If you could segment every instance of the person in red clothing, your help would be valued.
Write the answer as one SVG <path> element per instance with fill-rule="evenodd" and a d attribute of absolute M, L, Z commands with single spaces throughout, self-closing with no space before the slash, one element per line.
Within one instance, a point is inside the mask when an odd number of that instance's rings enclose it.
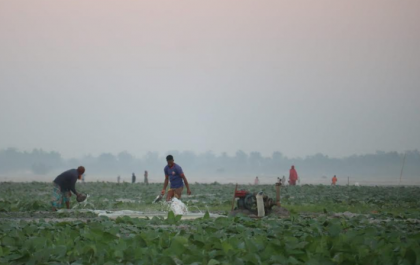
<path fill-rule="evenodd" d="M 254 185 L 259 185 L 259 180 L 258 176 L 257 176 L 254 181 Z"/>
<path fill-rule="evenodd" d="M 332 184 L 330 184 L 335 186 L 337 181 L 337 178 L 335 174 L 334 177 L 332 179 Z"/>
<path fill-rule="evenodd" d="M 296 170 L 294 166 L 292 166 L 290 170 L 289 179 L 289 185 L 293 185 L 292 186 L 296 185 L 296 181 L 298 180 L 298 175 Z"/>

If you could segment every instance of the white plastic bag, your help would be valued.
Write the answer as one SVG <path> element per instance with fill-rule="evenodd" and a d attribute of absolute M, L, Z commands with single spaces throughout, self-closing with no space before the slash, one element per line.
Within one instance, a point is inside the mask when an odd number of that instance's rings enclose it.
<path fill-rule="evenodd" d="M 265 211 L 263 197 L 263 193 L 262 191 L 260 192 L 256 195 L 257 208 L 258 212 L 258 217 L 264 217 L 265 215 Z"/>
<path fill-rule="evenodd" d="M 183 202 L 178 199 L 174 197 L 170 205 L 170 210 L 176 215 L 183 215 L 187 214 L 188 210 L 186 206 Z"/>

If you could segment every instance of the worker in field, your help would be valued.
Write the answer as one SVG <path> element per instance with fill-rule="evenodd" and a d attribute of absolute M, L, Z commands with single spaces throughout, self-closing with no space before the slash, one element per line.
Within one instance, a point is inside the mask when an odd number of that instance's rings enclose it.
<path fill-rule="evenodd" d="M 337 181 L 337 178 L 335 174 L 333 178 L 332 177 L 332 181 L 331 185 L 335 186 Z"/>
<path fill-rule="evenodd" d="M 284 175 L 281 180 L 281 185 L 284 186 L 286 185 L 286 178 Z"/>
<path fill-rule="evenodd" d="M 121 179 L 120 175 L 118 175 L 117 180 L 118 185 L 119 184 Z"/>
<path fill-rule="evenodd" d="M 132 173 L 132 183 L 134 184 L 136 182 L 136 178 L 135 173 Z"/>
<path fill-rule="evenodd" d="M 295 165 L 293 165 L 290 170 L 289 177 L 289 185 L 293 186 L 296 185 L 296 181 L 299 179 L 298 176 L 297 172 L 294 166 Z"/>
<path fill-rule="evenodd" d="M 167 194 L 166 201 L 170 201 L 174 197 L 180 199 L 181 197 L 184 185 L 186 186 L 188 195 L 191 195 L 191 191 L 187 179 L 184 174 L 182 169 L 179 165 L 174 163 L 174 159 L 172 155 L 168 155 L 166 158 L 167 162 L 167 167 L 166 165 L 164 169 L 165 179 L 163 189 L 161 192 L 162 196 L 165 194 L 167 186 L 170 181 L 170 188 Z"/>
<path fill-rule="evenodd" d="M 149 184 L 148 179 L 148 171 L 145 171 L 144 174 L 144 182 L 147 186 Z"/>
<path fill-rule="evenodd" d="M 254 181 L 254 185 L 259 185 L 259 180 L 258 176 L 257 176 Z"/>
<path fill-rule="evenodd" d="M 84 174 L 85 170 L 84 166 L 80 166 L 76 169 L 71 169 L 64 172 L 55 178 L 53 182 L 53 191 L 51 205 L 52 203 L 52 210 L 55 211 L 63 206 L 64 202 L 68 210 L 70 208 L 70 203 L 71 191 L 77 196 L 79 196 L 75 188 L 76 181 L 82 179 L 82 175 Z"/>

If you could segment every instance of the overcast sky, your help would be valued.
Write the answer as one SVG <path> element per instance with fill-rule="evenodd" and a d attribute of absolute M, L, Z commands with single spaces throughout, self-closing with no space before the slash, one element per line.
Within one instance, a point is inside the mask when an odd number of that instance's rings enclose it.
<path fill-rule="evenodd" d="M 234 1 L 224 0 L 158 1 L 89 1 L 23 0 L 0 2 L 0 148 L 15 147 L 25 151 L 40 148 L 58 151 L 65 157 L 80 157 L 87 154 L 127 151 L 141 157 L 148 151 L 188 150 L 200 153 L 211 150 L 217 154 L 225 151 L 232 155 L 238 150 L 259 151 L 266 156 L 277 150 L 290 157 L 311 155 L 319 152 L 336 157 L 380 151 L 399 151 L 420 149 L 420 0 L 313 0 Z"/>

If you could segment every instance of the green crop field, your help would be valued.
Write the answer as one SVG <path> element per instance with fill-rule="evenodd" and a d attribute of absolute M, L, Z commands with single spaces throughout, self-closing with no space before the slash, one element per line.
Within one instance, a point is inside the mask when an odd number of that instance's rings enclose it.
<path fill-rule="evenodd" d="M 260 219 L 254 219 L 244 216 L 211 218 L 207 213 L 202 219 L 184 220 L 167 212 L 167 205 L 151 203 L 163 187 L 161 183 L 147 186 L 140 184 L 91 183 L 77 184 L 78 191 L 88 193 L 89 197 L 86 203 L 77 204 L 74 195 L 71 203 L 72 211 L 50 212 L 51 183 L 29 183 L 0 183 L 0 264 L 370 264 L 420 264 L 420 187 L 373 187 L 321 186 L 307 185 L 292 187 L 282 187 L 281 192 L 281 203 L 292 214 L 285 218 L 270 216 Z M 231 207 L 234 185 L 208 184 L 190 184 L 193 195 L 182 198 L 191 212 L 207 212 L 227 215 Z M 149 212 L 163 212 L 166 218 L 156 217 L 149 219 L 140 219 L 123 216 L 113 220 L 83 211 L 87 209 L 108 210 L 129 210 Z M 262 190 L 271 197 L 275 198 L 275 186 L 253 186 L 245 185 L 239 187 L 254 192 Z"/>

